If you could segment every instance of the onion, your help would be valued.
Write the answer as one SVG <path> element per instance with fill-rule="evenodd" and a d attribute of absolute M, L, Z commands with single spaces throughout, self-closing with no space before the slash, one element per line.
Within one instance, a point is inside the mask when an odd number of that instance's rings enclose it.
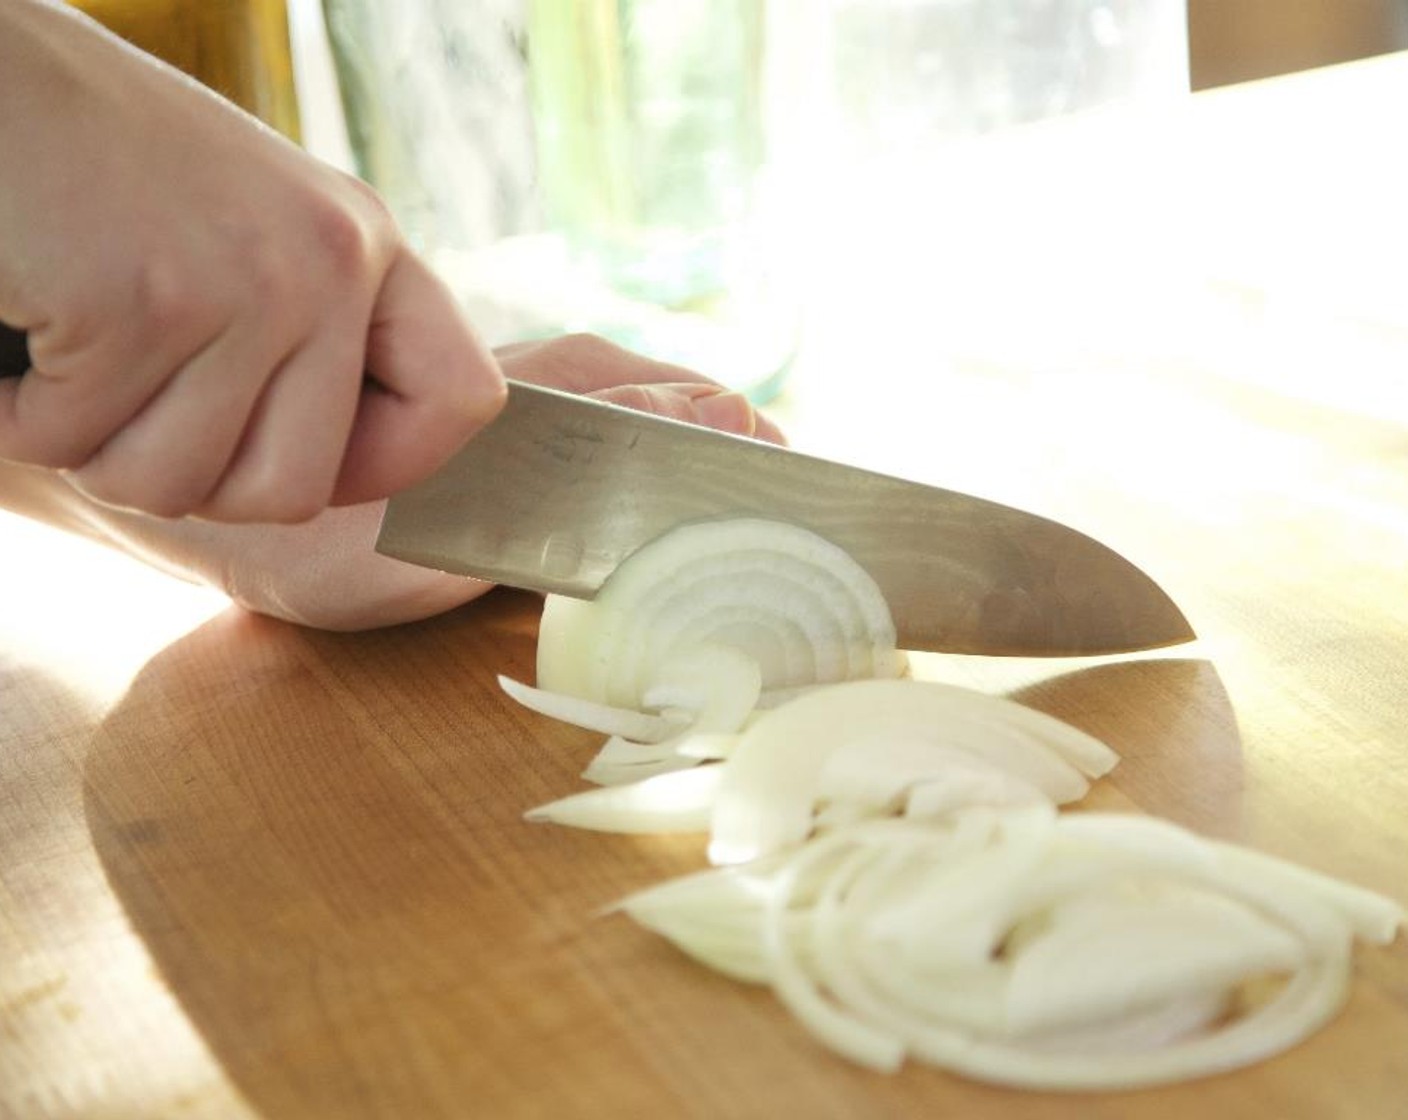
<path fill-rule="evenodd" d="M 614 572 L 592 604 L 549 597 L 540 630 L 537 689 L 504 682 L 511 695 L 538 710 L 611 735 L 583 772 L 586 779 L 608 787 L 663 776 L 724 752 L 729 756 L 716 782 L 709 855 L 713 862 L 739 862 L 800 842 L 812 831 L 901 811 L 916 818 L 939 817 L 974 804 L 1008 806 L 1075 801 L 1118 760 L 1106 745 L 1067 724 L 1013 702 L 949 685 L 893 679 L 904 667 L 887 608 L 872 579 L 842 551 L 806 530 L 770 521 L 743 519 L 685 525 L 641 549 Z M 584 810 L 593 828 L 609 828 L 612 806 L 622 807 L 622 831 L 638 831 L 642 819 L 627 798 L 602 797 L 543 808 L 529 816 L 569 824 Z"/>
<path fill-rule="evenodd" d="M 707 831 L 712 869 L 637 892 L 614 907 L 707 966 L 738 980 L 767 985 L 818 1040 L 864 1067 L 892 1072 L 909 1057 L 996 1085 L 1065 1090 L 1124 1089 L 1197 1077 L 1246 1065 L 1292 1046 L 1336 1015 L 1347 995 L 1354 938 L 1387 944 L 1404 921 L 1403 907 L 1370 891 L 1143 816 L 1059 813 L 1119 761 L 1111 748 L 1074 727 L 1012 701 L 942 684 L 905 679 L 888 610 L 871 578 L 845 553 L 805 530 L 754 518 L 684 526 L 642 549 L 621 565 L 591 604 L 549 596 L 542 619 L 537 689 L 503 678 L 507 693 L 533 710 L 609 736 L 583 775 L 601 786 L 530 810 L 528 819 L 617 832 Z"/>
<path fill-rule="evenodd" d="M 639 708 L 657 669 L 674 654 L 704 646 L 727 647 L 753 658 L 760 670 L 762 688 L 773 689 L 856 678 L 897 676 L 904 669 L 888 607 L 873 580 L 846 552 L 806 529 L 768 520 L 744 518 L 683 525 L 647 545 L 621 563 L 591 603 L 549 595 L 543 613 L 538 646 L 538 687 L 628 708 Z"/>
<path fill-rule="evenodd" d="M 1039 808 L 1015 811 L 969 810 L 940 824 L 896 820 L 871 822 L 819 837 L 770 861 L 722 868 L 633 896 L 621 908 L 703 961 L 746 980 L 764 980 L 817 1039 L 861 1065 L 891 1071 L 908 1055 L 972 1078 L 1010 1086 L 1070 1090 L 1133 1088 L 1234 1069 L 1288 1048 L 1328 1021 L 1343 1003 L 1349 981 L 1351 922 L 1377 940 L 1391 939 L 1404 917 L 1403 908 L 1377 895 L 1153 820 L 1110 814 L 1059 815 Z M 1273 988 L 1270 997 L 1242 1008 L 1254 984 Z"/>
<path fill-rule="evenodd" d="M 767 983 L 768 975 L 762 951 L 762 926 L 764 903 L 774 887 L 761 864 L 685 876 L 637 892 L 612 908 L 624 912 L 641 925 L 667 938 L 684 952 L 708 966 L 734 978 L 755 983 Z"/>
<path fill-rule="evenodd" d="M 641 699 L 645 708 L 662 710 L 662 717 L 675 720 L 676 734 L 661 740 L 649 740 L 647 746 L 622 734 L 610 738 L 584 771 L 583 778 L 601 784 L 617 784 L 696 765 L 731 748 L 733 734 L 746 723 L 761 695 L 761 676 L 756 660 L 732 648 L 710 645 L 676 652 L 654 671 Z"/>
<path fill-rule="evenodd" d="M 613 572 L 594 602 L 548 596 L 539 633 L 537 690 L 505 682 L 512 696 L 536 710 L 612 736 L 582 776 L 602 785 L 619 784 L 686 768 L 716 754 L 724 740 L 702 738 L 739 732 L 759 705 L 773 704 L 819 682 L 900 674 L 905 668 L 887 606 L 873 580 L 848 554 L 806 529 L 756 518 L 686 524 L 642 548 Z"/>
<path fill-rule="evenodd" d="M 552 692 L 527 685 L 500 674 L 498 681 L 505 692 L 519 703 L 540 714 L 584 728 L 642 743 L 657 743 L 678 732 L 686 725 L 685 721 L 631 709 L 617 708 L 566 694 Z"/>
<path fill-rule="evenodd" d="M 873 680 L 816 689 L 759 717 L 742 735 L 725 768 L 714 813 L 709 856 L 714 863 L 740 862 L 799 843 L 810 833 L 818 802 L 843 796 L 883 812 L 897 798 L 928 783 L 964 783 L 974 795 L 992 795 L 997 803 L 1029 802 L 1042 797 L 1061 804 L 1079 799 L 1088 789 L 1087 777 L 1106 772 L 1117 757 L 1108 747 L 1060 721 L 1014 702 L 951 685 L 910 680 Z M 947 797 L 934 790 L 934 800 L 949 807 L 964 802 L 951 788 Z"/>
<path fill-rule="evenodd" d="M 720 775 L 720 767 L 714 765 L 675 772 L 659 774 L 634 782 L 584 791 L 532 809 L 525 816 L 528 820 L 545 821 L 586 829 L 624 833 L 681 832 L 702 832 L 706 830 Z"/>

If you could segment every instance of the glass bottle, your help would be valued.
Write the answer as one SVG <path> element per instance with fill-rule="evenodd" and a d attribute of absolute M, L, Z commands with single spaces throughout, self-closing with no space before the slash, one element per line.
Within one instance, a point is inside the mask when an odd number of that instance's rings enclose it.
<path fill-rule="evenodd" d="M 180 69 L 264 121 L 297 143 L 300 138 L 300 120 L 285 0 L 69 0 L 74 5 L 134 45 Z"/>

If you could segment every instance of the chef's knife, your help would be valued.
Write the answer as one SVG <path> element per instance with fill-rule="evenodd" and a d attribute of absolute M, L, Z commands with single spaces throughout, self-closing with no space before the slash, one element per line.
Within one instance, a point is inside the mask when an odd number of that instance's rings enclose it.
<path fill-rule="evenodd" d="M 500 415 L 432 477 L 390 499 L 375 546 L 379 552 L 417 564 L 526 589 L 591 599 L 616 567 L 636 549 L 681 523 L 721 517 L 759 516 L 805 526 L 843 548 L 873 576 L 890 605 L 903 649 L 1010 655 L 1080 655 L 1155 648 L 1195 637 L 1178 607 L 1146 574 L 1106 546 L 1059 523 L 980 498 L 911 482 L 554 390 L 510 381 L 508 402 Z"/>

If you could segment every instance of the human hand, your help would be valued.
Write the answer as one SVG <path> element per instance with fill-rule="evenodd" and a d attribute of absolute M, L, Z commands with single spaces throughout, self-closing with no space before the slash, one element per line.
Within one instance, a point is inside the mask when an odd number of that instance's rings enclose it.
<path fill-rule="evenodd" d="M 373 548 L 385 503 L 380 501 L 326 510 L 308 522 L 294 525 L 234 525 L 195 520 L 168 521 L 123 511 L 92 508 L 56 510 L 51 479 L 26 471 L 29 484 L 47 491 L 12 505 L 26 513 L 94 533 L 155 564 L 218 587 L 248 609 L 324 629 L 353 630 L 382 626 L 431 616 L 465 603 L 491 589 L 489 584 L 410 565 L 378 554 Z M 690 371 L 650 360 L 592 336 L 574 335 L 549 341 L 514 345 L 496 352 L 507 376 L 742 435 L 783 442 L 780 431 L 741 397 Z M 70 491 L 63 496 L 70 506 L 78 498 Z M 7 487 L 0 471 L 0 495 Z M 18 486 L 10 479 L 11 497 Z"/>
<path fill-rule="evenodd" d="M 392 494 L 431 472 L 496 413 L 504 398 L 503 376 L 442 283 L 407 249 L 382 203 L 362 183 L 326 167 L 183 76 L 124 45 L 63 5 L 9 0 L 0 5 L 0 187 L 0 320 L 28 332 L 33 368 L 22 379 L 0 381 L 0 458 L 64 470 L 73 485 L 95 501 L 169 517 L 191 514 L 217 521 L 301 521 L 334 504 L 358 503 Z"/>

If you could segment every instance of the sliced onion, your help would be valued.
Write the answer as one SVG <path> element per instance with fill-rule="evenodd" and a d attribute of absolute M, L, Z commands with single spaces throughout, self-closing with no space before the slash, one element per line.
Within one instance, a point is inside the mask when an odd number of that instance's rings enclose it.
<path fill-rule="evenodd" d="M 677 740 L 676 750 L 680 756 L 700 761 L 721 761 L 730 757 L 740 738 L 739 734 L 709 733 L 691 733 Z"/>
<path fill-rule="evenodd" d="M 608 739 L 582 772 L 583 779 L 601 785 L 619 785 L 661 774 L 693 767 L 704 761 L 715 761 L 726 757 L 734 736 L 711 734 L 697 734 L 688 731 L 655 744 L 642 744 L 616 737 Z"/>
<path fill-rule="evenodd" d="M 1066 1090 L 1133 1088 L 1231 1070 L 1282 1051 L 1324 1024 L 1342 1005 L 1349 981 L 1351 924 L 1375 940 L 1393 936 L 1404 919 L 1403 909 L 1382 896 L 1145 818 L 1113 814 L 1055 815 L 1048 806 L 1018 811 L 968 810 L 939 824 L 876 820 L 826 834 L 768 860 L 715 870 L 638 896 L 629 912 L 702 960 L 721 959 L 732 974 L 755 980 L 763 973 L 781 1000 L 820 1041 L 862 1065 L 889 1071 L 910 1055 L 963 1075 L 1003 1085 Z M 1238 993 L 1269 983 L 1272 995 L 1248 1005 Z"/>
<path fill-rule="evenodd" d="M 824 762 L 817 781 L 818 798 L 828 801 L 844 798 L 874 807 L 892 805 L 913 817 L 937 817 L 961 808 L 983 805 L 1047 804 L 1050 800 L 1038 786 L 995 763 L 966 751 L 922 738 L 908 739 L 897 734 L 880 742 L 861 735 L 842 744 Z"/>
<path fill-rule="evenodd" d="M 706 766 L 677 772 L 661 774 L 635 782 L 584 791 L 529 810 L 525 819 L 543 821 L 586 829 L 624 833 L 704 832 L 707 827 L 720 776 L 719 766 Z"/>
<path fill-rule="evenodd" d="M 1045 795 L 1035 786 L 996 767 L 986 766 L 967 758 L 961 766 L 956 765 L 941 776 L 930 777 L 909 786 L 904 799 L 903 814 L 909 818 L 919 820 L 941 819 L 962 809 L 978 805 L 1006 808 L 1016 808 L 1039 805 L 1047 802 Z"/>
<path fill-rule="evenodd" d="M 1292 895 L 1302 893 L 1316 898 L 1343 918 L 1358 937 L 1375 944 L 1386 945 L 1393 941 L 1405 919 L 1404 907 L 1395 901 L 1361 887 L 1258 852 L 1226 843 L 1209 841 L 1223 872 L 1232 878 L 1246 878 L 1264 883 L 1270 888 Z"/>
<path fill-rule="evenodd" d="M 1079 799 L 1088 790 L 1088 779 L 1052 745 L 1090 738 L 1059 721 L 1005 699 L 946 684 L 908 680 L 868 680 L 818 688 L 762 715 L 745 730 L 726 766 L 713 819 L 709 857 L 715 863 L 740 862 L 799 843 L 810 833 L 817 803 L 850 787 L 848 798 L 856 801 L 856 775 L 873 762 L 876 800 L 886 803 L 909 787 L 944 776 L 956 752 L 1003 771 L 1059 804 Z M 1109 749 L 1098 743 L 1099 750 L 1086 746 L 1079 755 L 1093 767 L 1108 768 Z"/>
<path fill-rule="evenodd" d="M 1139 889 L 1143 884 L 1077 896 L 1052 907 L 1047 930 L 1024 945 L 1011 974 L 1006 1006 L 1012 1030 L 1021 1033 L 1068 1029 L 1150 1011 L 1184 995 L 1226 991 L 1248 975 L 1289 973 L 1305 964 L 1310 952 L 1301 939 L 1241 901 L 1213 892 L 1159 882 L 1151 889 Z"/>
<path fill-rule="evenodd" d="M 733 978 L 756 983 L 767 983 L 768 975 L 762 947 L 762 923 L 765 904 L 775 887 L 764 860 L 754 865 L 686 875 L 636 892 L 611 908 L 626 913 L 639 924 L 663 936 L 691 957 Z"/>
<path fill-rule="evenodd" d="M 567 694 L 536 688 L 502 675 L 497 678 L 504 691 L 517 702 L 543 715 L 586 729 L 643 743 L 655 743 L 679 732 L 687 725 L 684 721 L 629 708 L 618 708 Z"/>
<path fill-rule="evenodd" d="M 708 966 L 740 980 L 766 983 L 820 1041 L 866 1067 L 893 1071 L 909 1056 L 994 1084 L 1051 1089 L 1133 1088 L 1233 1069 L 1283 1050 L 1328 1021 L 1345 1001 L 1354 936 L 1387 944 L 1405 920 L 1402 907 L 1371 892 L 1147 818 L 1114 814 L 1057 814 L 1118 762 L 1112 749 L 1072 726 L 1014 702 L 947 685 L 894 679 L 905 669 L 887 607 L 872 579 L 842 551 L 806 530 L 758 519 L 687 525 L 642 549 L 621 566 L 591 604 L 549 596 L 540 636 L 537 689 L 505 680 L 505 691 L 535 710 L 611 736 L 585 773 L 603 786 L 532 810 L 529 818 L 620 832 L 710 831 L 709 859 L 726 866 L 637 893 L 619 908 Z"/>

